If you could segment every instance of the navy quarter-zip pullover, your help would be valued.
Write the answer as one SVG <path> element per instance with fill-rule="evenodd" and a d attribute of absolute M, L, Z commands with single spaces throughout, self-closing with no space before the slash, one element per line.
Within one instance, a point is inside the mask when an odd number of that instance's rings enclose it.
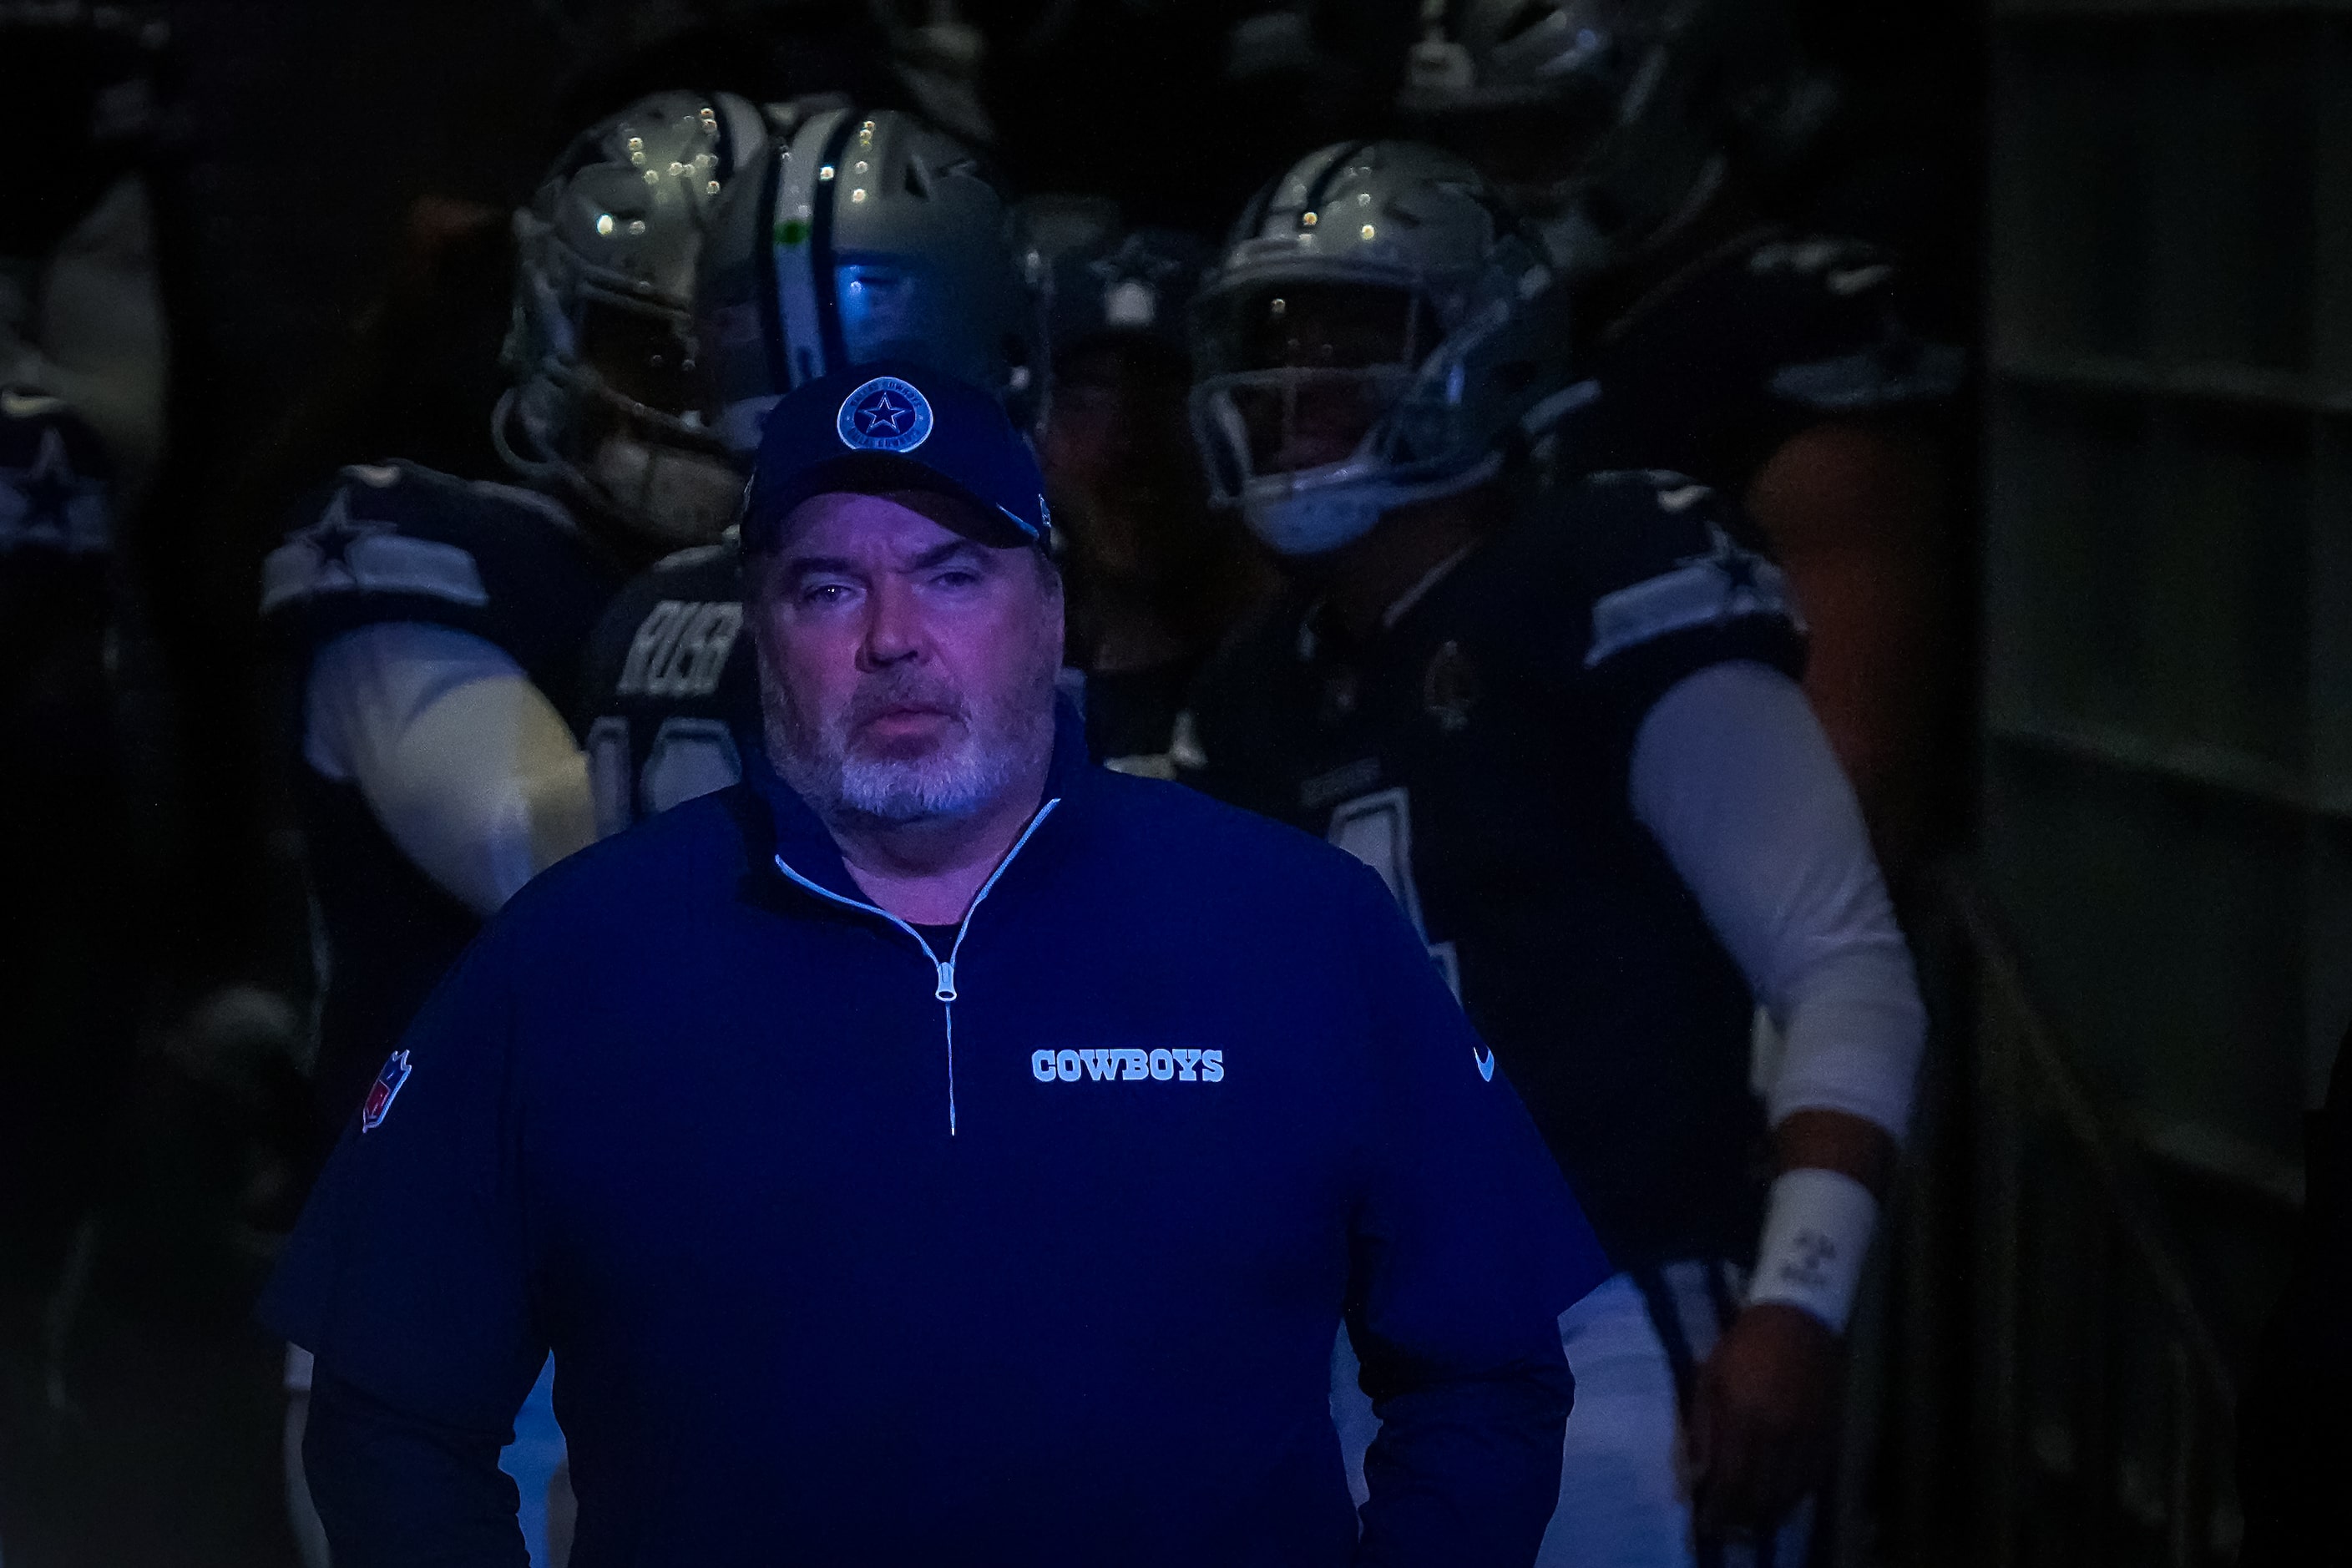
<path fill-rule="evenodd" d="M 319 1358 L 312 1482 L 343 1538 L 383 1542 L 383 1562 L 518 1563 L 520 1549 L 493 1469 L 496 1445 L 551 1347 L 580 1509 L 574 1566 L 753 1564 L 1526 1564 L 1554 1506 L 1570 1386 L 1555 1319 L 1608 1269 L 1548 1152 L 1378 878 L 1336 849 L 1181 788 L 1094 769 L 1065 713 L 1045 804 L 943 952 L 865 900 L 816 817 L 767 770 L 588 849 L 529 886 L 488 929 L 417 1020 L 324 1174 L 263 1303 L 267 1321 Z M 1333 1340 L 1344 1316 L 1383 1421 L 1360 1542 L 1327 1402 Z"/>

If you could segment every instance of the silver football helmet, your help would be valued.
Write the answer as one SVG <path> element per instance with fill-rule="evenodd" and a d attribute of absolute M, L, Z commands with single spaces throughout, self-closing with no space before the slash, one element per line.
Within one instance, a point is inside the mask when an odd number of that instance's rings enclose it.
<path fill-rule="evenodd" d="M 703 334 L 712 357 L 712 425 L 731 452 L 755 450 L 765 413 L 786 390 L 835 370 L 887 358 L 912 359 L 997 394 L 1021 426 L 1034 420 L 1045 381 L 1035 301 L 1023 279 L 1008 201 L 974 153 L 908 112 L 821 106 L 776 136 L 760 178 L 743 180 L 723 199 L 701 279 Z"/>
<path fill-rule="evenodd" d="M 1254 199 L 1194 305 L 1192 420 L 1220 502 L 1240 505 L 1249 526 L 1278 553 L 1317 555 L 1360 538 L 1391 509 L 1468 489 L 1500 474 L 1509 454 L 1539 435 L 1570 399 L 1567 292 L 1541 247 L 1471 165 L 1453 153 L 1417 142 L 1338 143 L 1305 157 Z"/>
<path fill-rule="evenodd" d="M 709 363 L 697 340 L 695 303 L 698 266 L 720 195 L 742 171 L 761 168 L 769 134 L 761 110 L 735 95 L 667 91 L 647 96 L 583 132 L 554 166 L 530 205 L 515 214 L 519 274 L 504 359 L 516 383 L 499 404 L 492 431 L 508 462 L 531 479 L 569 492 L 621 524 L 673 545 L 714 539 L 732 518 L 742 481 L 707 425 Z"/>
<path fill-rule="evenodd" d="M 1838 94 L 1830 78 L 1805 63 L 1785 9 L 1774 0 L 1423 0 L 1424 37 L 1412 47 L 1398 107 L 1428 133 L 1473 156 L 1542 232 L 1556 260 L 1580 273 L 1610 266 L 1673 233 L 1704 207 L 1733 165 L 1772 166 L 1793 157 L 1834 110 Z"/>
<path fill-rule="evenodd" d="M 1048 194 L 1028 197 L 1019 207 L 1024 272 L 1041 297 L 1040 309 L 1050 349 L 1056 355 L 1108 339 L 1150 342 L 1180 357 L 1189 353 L 1187 310 L 1213 252 L 1206 239 L 1182 230 L 1125 225 L 1117 202 L 1096 196 Z"/>

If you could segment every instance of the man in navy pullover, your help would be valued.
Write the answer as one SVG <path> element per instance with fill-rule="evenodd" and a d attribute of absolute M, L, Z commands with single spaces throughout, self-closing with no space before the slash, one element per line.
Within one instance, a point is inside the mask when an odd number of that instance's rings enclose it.
<path fill-rule="evenodd" d="M 1033 458 L 985 395 L 912 366 L 876 366 L 802 386 L 772 416 L 746 507 L 748 615 L 760 656 L 767 731 L 746 780 L 585 851 L 523 889 L 478 942 L 401 1042 L 322 1179 L 263 1305 L 269 1322 L 318 1358 L 307 1458 L 339 1566 L 522 1564 L 513 1488 L 496 1466 L 510 1419 L 551 1347 L 580 1506 L 575 1568 L 620 1564 L 1527 1564 L 1552 1512 L 1570 1389 L 1555 1320 L 1608 1268 L 1528 1121 L 1380 881 L 1343 853 L 1190 793 L 1089 767 L 1075 716 L 1055 709 L 1062 606 Z M 1382 1420 L 1359 1532 L 1326 1400 L 1332 1342 L 1344 1317 Z"/>

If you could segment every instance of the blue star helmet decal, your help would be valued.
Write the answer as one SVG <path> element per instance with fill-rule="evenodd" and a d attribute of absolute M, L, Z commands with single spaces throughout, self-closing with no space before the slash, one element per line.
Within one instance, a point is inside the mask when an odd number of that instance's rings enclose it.
<path fill-rule="evenodd" d="M 880 375 L 860 384 L 843 400 L 836 419 L 836 431 L 843 444 L 853 448 L 888 452 L 908 452 L 920 446 L 933 431 L 932 406 L 919 389 L 902 379 Z"/>

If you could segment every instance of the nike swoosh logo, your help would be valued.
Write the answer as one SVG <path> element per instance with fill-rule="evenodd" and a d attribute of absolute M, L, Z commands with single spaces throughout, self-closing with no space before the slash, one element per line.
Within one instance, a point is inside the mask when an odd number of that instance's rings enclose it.
<path fill-rule="evenodd" d="M 1491 1082 L 1495 1068 L 1495 1059 L 1491 1050 L 1480 1046 L 1474 1046 L 1474 1059 L 1483 1080 Z"/>

